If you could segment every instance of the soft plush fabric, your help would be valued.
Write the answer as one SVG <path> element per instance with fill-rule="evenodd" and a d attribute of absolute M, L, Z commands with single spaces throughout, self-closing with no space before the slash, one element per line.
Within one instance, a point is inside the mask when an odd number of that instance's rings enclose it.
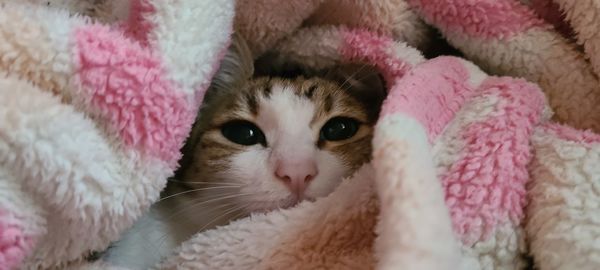
<path fill-rule="evenodd" d="M 203 93 L 218 65 L 232 31 L 234 1 L 180 1 L 173 3 L 158 1 L 132 1 L 129 20 L 114 25 L 102 24 L 57 7 L 43 3 L 24 3 L 20 1 L 3 1 L 0 10 L 0 185 L 0 269 L 12 269 L 18 266 L 23 269 L 61 267 L 80 260 L 93 251 L 103 250 L 139 217 L 158 196 L 177 164 L 182 146 L 197 112 Z"/>
<path fill-rule="evenodd" d="M 532 262 L 539 269 L 600 269 L 600 221 L 598 217 L 600 180 L 600 93 L 596 42 L 600 8 L 594 1 L 442 0 L 322 0 L 300 1 L 247 0 L 229 1 L 187 0 L 77 1 L 0 0 L 0 269 L 60 268 L 77 269 L 118 269 L 103 262 L 83 262 L 88 253 L 105 249 L 154 202 L 178 163 L 179 153 L 211 77 L 229 41 L 232 27 L 246 38 L 256 56 L 266 52 L 316 68 L 328 67 L 340 62 L 358 62 L 377 67 L 385 77 L 389 92 L 375 130 L 373 160 L 341 184 L 330 196 L 289 209 L 254 215 L 197 235 L 186 242 L 157 268 L 169 269 L 522 269 Z M 435 33 L 432 26 L 465 57 L 443 56 L 425 60 L 421 53 L 434 47 Z"/>

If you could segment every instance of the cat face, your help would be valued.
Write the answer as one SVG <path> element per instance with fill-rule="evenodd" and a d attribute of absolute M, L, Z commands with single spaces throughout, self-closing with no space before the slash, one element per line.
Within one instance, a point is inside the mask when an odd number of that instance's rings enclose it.
<path fill-rule="evenodd" d="M 319 78 L 280 79 L 264 77 L 252 80 L 239 90 L 223 97 L 208 115 L 212 116 L 205 124 L 199 136 L 192 163 L 184 177 L 186 181 L 207 181 L 227 183 L 238 185 L 237 196 L 231 197 L 236 204 L 244 206 L 248 212 L 262 211 L 291 206 L 304 199 L 312 199 L 330 194 L 341 180 L 370 159 L 372 130 L 376 114 L 371 106 L 380 106 L 367 102 L 335 82 Z"/>
<path fill-rule="evenodd" d="M 193 196 L 212 201 L 217 205 L 230 205 L 247 213 L 289 207 L 304 199 L 312 199 L 326 195 L 333 191 L 340 181 L 370 159 L 372 132 L 385 93 L 383 82 L 373 68 L 364 65 L 346 64 L 327 70 L 306 72 L 307 78 L 298 75 L 294 64 L 278 61 L 276 57 L 267 56 L 256 72 L 252 56 L 244 40 L 238 35 L 234 35 L 232 43 L 206 94 L 203 106 L 186 145 L 181 165 L 176 177 L 195 191 L 190 193 L 184 191 L 182 196 Z"/>

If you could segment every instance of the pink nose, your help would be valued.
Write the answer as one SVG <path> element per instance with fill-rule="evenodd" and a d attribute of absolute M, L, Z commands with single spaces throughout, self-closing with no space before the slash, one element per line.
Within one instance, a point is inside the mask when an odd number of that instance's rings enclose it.
<path fill-rule="evenodd" d="M 316 164 L 313 159 L 300 162 L 290 162 L 280 161 L 277 166 L 275 172 L 276 177 L 286 184 L 291 191 L 299 197 L 297 198 L 302 198 L 305 190 L 309 183 L 317 176 L 318 172 Z"/>

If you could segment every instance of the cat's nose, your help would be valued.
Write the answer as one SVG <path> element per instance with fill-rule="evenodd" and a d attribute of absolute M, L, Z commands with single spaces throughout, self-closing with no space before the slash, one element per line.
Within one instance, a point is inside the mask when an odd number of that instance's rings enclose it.
<path fill-rule="evenodd" d="M 302 197 L 309 183 L 317 176 L 318 172 L 317 166 L 314 160 L 305 160 L 307 161 L 295 162 L 278 162 L 275 172 L 275 176 L 280 180 L 287 185 L 290 190 L 300 198 Z"/>

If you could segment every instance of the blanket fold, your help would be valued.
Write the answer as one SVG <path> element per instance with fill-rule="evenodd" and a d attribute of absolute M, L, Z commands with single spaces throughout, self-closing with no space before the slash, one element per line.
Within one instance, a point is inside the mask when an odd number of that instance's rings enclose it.
<path fill-rule="evenodd" d="M 532 9 L 514 0 L 457 2 L 451 1 L 433 2 L 429 1 L 411 0 L 409 2 L 425 19 L 439 29 L 452 45 L 456 46 L 467 57 L 493 74 L 498 74 L 522 77 L 539 84 L 544 91 L 555 113 L 554 117 L 557 121 L 569 124 L 578 128 L 600 130 L 600 110 L 597 105 L 600 101 L 600 93 L 598 75 L 577 49 L 576 45 L 569 42 L 544 21 L 539 18 Z M 585 3 L 577 2 L 577 7 L 585 7 Z M 580 32 L 580 37 L 585 38 L 587 34 Z M 591 9 L 587 11 L 591 16 L 595 10 Z"/>

